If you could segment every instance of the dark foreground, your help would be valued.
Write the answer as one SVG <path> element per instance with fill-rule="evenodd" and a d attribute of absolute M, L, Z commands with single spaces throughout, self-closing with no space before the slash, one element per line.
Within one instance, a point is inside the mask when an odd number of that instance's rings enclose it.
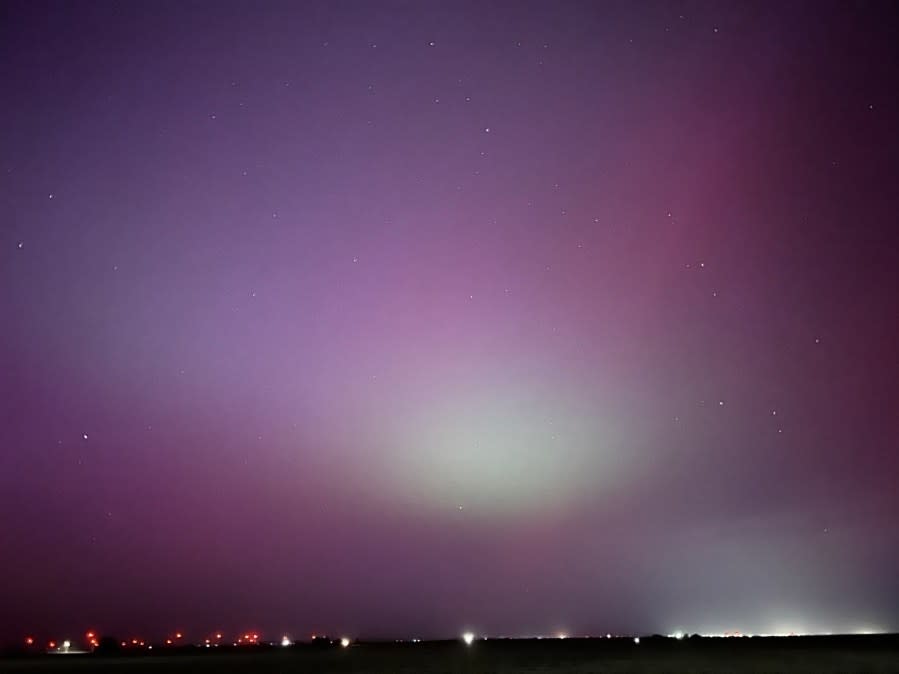
<path fill-rule="evenodd" d="M 553 673 L 732 672 L 802 672 L 810 674 L 845 672 L 899 672 L 899 637 L 893 636 L 688 639 L 645 638 L 639 645 L 629 640 L 583 639 L 553 640 L 501 640 L 479 641 L 468 647 L 460 642 L 390 643 L 355 644 L 346 649 L 274 648 L 251 651 L 158 653 L 150 655 L 58 655 L 0 659 L 0 673 L 25 672 L 31 673 L 100 672 L 136 671 L 144 674 L 177 672 L 222 673 L 315 673 L 319 672 L 388 674 L 487 673 L 504 674 L 514 672 Z"/>

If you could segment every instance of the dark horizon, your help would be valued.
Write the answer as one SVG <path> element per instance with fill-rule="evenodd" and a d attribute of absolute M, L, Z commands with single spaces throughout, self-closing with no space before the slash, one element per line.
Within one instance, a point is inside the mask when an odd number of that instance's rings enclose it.
<path fill-rule="evenodd" d="M 898 20 L 892 3 L 552 2 L 4 2 L 0 24 L 0 305 L 0 514 L 0 642 L 76 630 L 164 636 L 169 630 L 354 635 L 546 634 L 899 631 L 899 451 L 899 233 Z"/>
<path fill-rule="evenodd" d="M 0 644 L 0 657 L 20 658 L 24 655 L 60 654 L 114 656 L 226 654 L 285 649 L 304 650 L 319 648 L 343 649 L 364 646 L 393 645 L 411 647 L 455 643 L 469 647 L 484 643 L 511 642 L 515 643 L 542 642 L 561 648 L 574 642 L 582 644 L 593 643 L 617 647 L 624 645 L 645 646 L 664 644 L 738 643 L 819 644 L 828 646 L 855 644 L 868 647 L 874 644 L 899 645 L 899 633 L 891 632 L 747 634 L 739 633 L 707 634 L 660 633 L 596 634 L 491 635 L 466 632 L 423 639 L 409 636 L 329 635 L 297 635 L 288 630 L 283 630 L 277 634 L 265 635 L 257 633 L 230 634 L 207 632 L 197 635 L 170 632 L 156 638 L 125 636 L 91 631 L 81 635 L 66 633 L 65 637 L 40 638 L 29 635 L 24 642 Z"/>

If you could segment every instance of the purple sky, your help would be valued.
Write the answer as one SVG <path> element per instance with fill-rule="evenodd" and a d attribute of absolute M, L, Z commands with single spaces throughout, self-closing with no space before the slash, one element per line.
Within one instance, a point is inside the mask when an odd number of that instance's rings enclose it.
<path fill-rule="evenodd" d="M 896 19 L 888 3 L 783 3 L 41 2 L 5 2 L 0 19 L 0 411 L 0 641 L 93 628 L 122 635 L 256 629 L 269 634 L 322 632 L 377 636 L 454 636 L 465 627 L 488 634 L 899 629 L 897 258 L 899 202 Z"/>

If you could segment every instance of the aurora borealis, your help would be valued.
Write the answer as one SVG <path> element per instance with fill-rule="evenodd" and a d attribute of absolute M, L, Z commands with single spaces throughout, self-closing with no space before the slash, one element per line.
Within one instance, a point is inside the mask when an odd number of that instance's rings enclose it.
<path fill-rule="evenodd" d="M 898 630 L 899 373 L 896 289 L 899 199 L 895 11 L 887 3 L 361 2 L 101 2 L 5 2 L 0 28 L 3 104 L 0 114 L 0 396 L 4 416 L 0 432 L 0 641 L 87 627 L 114 634 L 257 629 L 267 634 L 324 633 L 392 637 L 605 632 Z"/>

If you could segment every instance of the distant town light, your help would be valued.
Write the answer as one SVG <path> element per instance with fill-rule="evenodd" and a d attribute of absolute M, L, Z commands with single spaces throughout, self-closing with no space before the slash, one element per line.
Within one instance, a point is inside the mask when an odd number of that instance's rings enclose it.
<path fill-rule="evenodd" d="M 638 637 L 634 637 L 633 642 L 634 640 L 634 643 L 639 645 L 640 643 L 640 638 Z"/>
<path fill-rule="evenodd" d="M 68 640 L 64 640 L 62 644 L 62 649 L 66 650 L 70 649 L 72 643 Z"/>
<path fill-rule="evenodd" d="M 285 636 L 282 637 L 281 642 L 281 646 L 284 647 L 288 647 L 292 645 L 292 643 L 289 638 L 289 637 L 285 635 Z"/>
<path fill-rule="evenodd" d="M 470 646 L 473 642 L 475 637 L 473 633 L 469 632 L 467 632 L 462 635 L 462 638 L 465 643 L 465 644 Z"/>
<path fill-rule="evenodd" d="M 347 648 L 350 644 L 351 643 L 349 638 L 347 637 L 342 637 L 340 641 L 340 643 L 343 648 Z"/>

